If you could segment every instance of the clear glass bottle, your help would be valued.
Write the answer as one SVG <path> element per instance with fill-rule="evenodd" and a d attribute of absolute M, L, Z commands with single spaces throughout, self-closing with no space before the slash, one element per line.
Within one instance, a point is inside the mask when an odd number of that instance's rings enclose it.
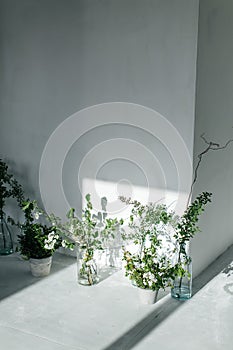
<path fill-rule="evenodd" d="M 93 285 L 99 282 L 99 278 L 97 266 L 96 262 L 94 258 L 94 254 L 93 249 L 84 248 L 86 249 L 79 248 L 77 252 L 77 279 L 79 284 L 88 286 Z"/>
<path fill-rule="evenodd" d="M 180 266 L 179 273 L 175 278 L 173 282 L 173 286 L 171 290 L 171 296 L 174 298 L 181 300 L 185 300 L 191 298 L 192 294 L 192 260 L 190 256 L 186 255 L 181 257 L 179 262 L 178 262 Z"/>
<path fill-rule="evenodd" d="M 12 234 L 6 221 L 4 217 L 5 216 L 1 217 L 0 218 L 0 255 L 8 255 L 13 253 L 13 245 Z"/>

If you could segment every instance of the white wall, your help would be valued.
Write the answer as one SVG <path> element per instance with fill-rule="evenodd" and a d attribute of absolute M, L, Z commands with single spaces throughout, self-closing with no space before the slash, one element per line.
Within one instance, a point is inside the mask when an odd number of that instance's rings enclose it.
<path fill-rule="evenodd" d="M 233 12 L 233 2 L 230 0 L 206 0 L 200 2 L 197 77 L 197 89 L 195 135 L 195 146 L 194 153 L 196 162 L 198 153 L 205 148 L 205 144 L 200 140 L 200 135 L 205 131 L 207 139 L 223 144 L 229 139 L 233 139 L 233 100 L 232 96 L 233 86 L 233 43 L 232 39 L 233 31 L 233 24 L 232 20 Z M 226 150 L 209 152 L 205 157 L 200 168 L 199 177 L 195 191 L 195 195 L 205 190 L 213 192 L 213 199 L 200 221 L 200 225 L 202 232 L 197 235 L 192 244 L 192 253 L 194 261 L 194 270 L 195 274 L 199 272 L 210 263 L 230 245 L 233 241 L 232 215 L 233 211 L 233 188 L 232 184 L 233 172 L 233 142 Z"/>
<path fill-rule="evenodd" d="M 117 101 L 133 103 L 154 109 L 173 125 L 183 139 L 189 154 L 192 158 L 193 146 L 198 13 L 198 0 L 30 0 L 1 0 L 1 48 L 1 78 L 0 82 L 1 96 L 1 133 L 0 142 L 1 156 L 8 159 L 25 187 L 27 194 L 39 200 L 39 166 L 43 150 L 49 138 L 56 128 L 71 115 L 84 108 L 97 104 Z M 120 138 L 136 141 L 146 147 L 147 154 L 152 153 L 165 174 L 165 182 L 161 169 L 152 166 L 150 158 L 132 149 L 132 160 L 129 154 L 127 159 L 113 159 L 105 165 L 104 161 L 96 176 L 100 180 L 119 182 L 122 178 L 128 180 L 135 186 L 147 186 L 147 179 L 151 178 L 150 186 L 161 189 L 163 186 L 172 191 L 185 190 L 179 185 L 180 174 L 166 144 L 144 129 L 120 124 L 108 124 L 90 130 L 74 142 L 65 159 L 62 176 L 62 184 L 68 203 L 81 209 L 81 195 L 77 185 L 77 176 L 80 165 L 85 155 L 103 142 Z M 52 170 L 54 159 L 60 157 L 59 143 L 50 164 Z M 155 118 L 151 123 L 151 130 L 156 130 L 157 125 Z M 141 168 L 134 162 L 135 154 L 141 162 Z M 104 151 L 111 154 L 113 145 Z M 62 134 L 60 140 L 64 139 L 68 134 Z M 130 116 L 125 113 L 125 121 Z M 51 169 L 50 177 L 54 176 Z M 90 167 L 95 166 L 90 161 Z"/>

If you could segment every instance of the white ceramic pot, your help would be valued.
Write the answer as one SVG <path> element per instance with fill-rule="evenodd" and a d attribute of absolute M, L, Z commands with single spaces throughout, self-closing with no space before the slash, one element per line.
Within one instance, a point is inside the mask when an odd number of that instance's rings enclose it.
<path fill-rule="evenodd" d="M 52 261 L 52 256 L 47 258 L 37 259 L 31 258 L 29 261 L 30 269 L 33 276 L 38 277 L 44 277 L 48 275 L 49 275 L 51 267 Z"/>
<path fill-rule="evenodd" d="M 144 304 L 152 304 L 156 303 L 158 295 L 158 290 L 154 291 L 149 289 L 138 288 L 139 294 L 139 298 L 141 303 Z"/>

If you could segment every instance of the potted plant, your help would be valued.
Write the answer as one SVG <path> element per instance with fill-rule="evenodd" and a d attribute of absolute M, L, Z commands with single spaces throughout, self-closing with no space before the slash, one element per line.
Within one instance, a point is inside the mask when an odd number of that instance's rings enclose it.
<path fill-rule="evenodd" d="M 1 158 L 0 160 L 0 255 L 7 255 L 13 253 L 13 243 L 12 234 L 7 223 L 7 219 L 9 222 L 11 218 L 8 215 L 8 219 L 6 216 L 5 209 L 7 199 L 12 198 L 16 199 L 17 204 L 21 207 L 24 199 L 24 196 L 22 187 L 14 177 L 9 171 L 8 166 Z"/>
<path fill-rule="evenodd" d="M 175 277 L 171 291 L 171 295 L 175 298 L 184 300 L 190 298 L 192 294 L 192 260 L 189 254 L 189 245 L 190 239 L 194 237 L 196 233 L 200 230 L 197 224 L 199 219 L 200 214 L 203 212 L 208 202 L 211 202 L 212 193 L 206 192 L 202 192 L 188 207 L 184 213 L 181 217 L 177 225 L 175 236 L 174 236 L 177 241 L 178 245 L 178 255 L 177 262 L 175 272 Z"/>
<path fill-rule="evenodd" d="M 175 228 L 177 224 L 177 217 L 173 212 L 169 212 L 167 207 L 163 204 L 159 204 L 151 203 L 144 205 L 138 201 L 120 197 L 121 201 L 132 206 L 131 214 L 129 220 L 129 227 L 130 231 L 123 236 L 124 241 L 132 241 L 134 247 L 130 249 L 123 247 L 124 254 L 123 259 L 125 263 L 125 273 L 130 279 L 135 286 L 139 287 L 140 296 L 146 294 L 145 299 L 141 300 L 145 303 L 152 303 L 156 302 L 159 290 L 171 286 L 176 267 L 174 264 L 174 252 L 176 248 L 175 240 L 173 236 Z"/>
<path fill-rule="evenodd" d="M 21 233 L 18 237 L 18 242 L 19 244 L 18 249 L 23 257 L 25 259 L 29 260 L 30 267 L 32 275 L 36 277 L 42 277 L 47 276 L 50 272 L 51 265 L 52 261 L 52 256 L 55 251 L 64 244 L 62 239 L 56 231 L 56 227 L 46 224 L 41 222 L 42 219 L 46 220 L 46 216 L 42 210 L 37 205 L 36 201 L 27 201 L 23 203 L 22 211 L 23 210 L 25 217 L 25 221 L 22 223 L 18 223 L 18 225 L 21 229 Z"/>
<path fill-rule="evenodd" d="M 107 246 L 109 241 L 114 238 L 116 233 L 122 230 L 123 220 L 118 220 L 115 218 L 108 218 L 106 210 L 107 201 L 106 197 L 101 198 L 102 211 L 95 214 L 91 200 L 90 194 L 85 195 L 86 205 L 82 211 L 81 218 L 75 215 L 75 209 L 71 208 L 67 214 L 67 220 L 64 224 L 60 218 L 50 214 L 50 220 L 60 234 L 65 236 L 69 241 L 64 242 L 64 246 L 72 249 L 77 245 L 77 269 L 78 283 L 85 285 L 91 285 L 95 284 L 99 281 L 99 277 L 96 259 L 95 258 L 95 253 L 102 250 Z"/>

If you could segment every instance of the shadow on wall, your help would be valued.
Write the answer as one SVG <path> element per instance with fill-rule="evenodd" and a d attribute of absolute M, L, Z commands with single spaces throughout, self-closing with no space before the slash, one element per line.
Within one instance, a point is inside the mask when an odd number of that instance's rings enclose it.
<path fill-rule="evenodd" d="M 188 193 L 176 190 L 169 190 L 165 188 L 157 188 L 153 187 L 137 186 L 131 183 L 126 180 L 122 180 L 118 182 L 105 181 L 97 179 L 85 178 L 82 181 L 82 193 L 84 194 L 83 199 L 82 207 L 85 207 L 85 194 L 90 193 L 92 197 L 93 208 L 97 211 L 101 210 L 100 203 L 100 198 L 106 196 L 108 201 L 107 206 L 107 211 L 110 216 L 116 216 L 125 219 L 129 218 L 131 207 L 122 202 L 117 198 L 120 196 L 130 197 L 144 203 L 152 202 L 156 203 L 158 202 L 166 204 L 170 210 L 174 210 L 179 215 L 183 214 L 186 207 Z"/>

